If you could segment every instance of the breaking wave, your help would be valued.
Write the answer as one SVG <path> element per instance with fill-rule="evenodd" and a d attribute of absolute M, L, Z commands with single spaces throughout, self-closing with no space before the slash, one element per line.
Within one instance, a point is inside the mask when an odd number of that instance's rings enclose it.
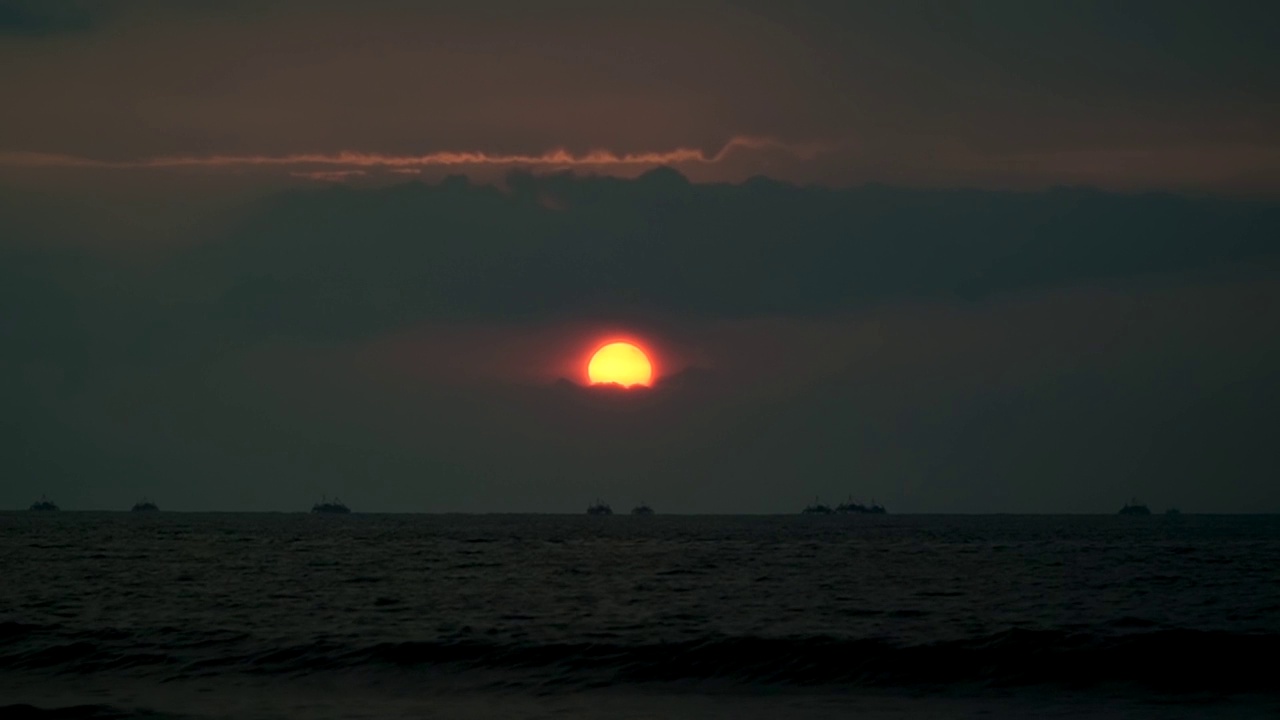
<path fill-rule="evenodd" d="M 1193 691 L 1279 693 L 1271 672 L 1253 658 L 1272 657 L 1280 650 L 1280 635 L 1142 628 L 1128 633 L 1049 630 L 1012 630 L 970 639 L 907 646 L 878 639 L 722 637 L 675 643 L 629 644 L 590 642 L 539 644 L 474 641 L 405 641 L 355 646 L 329 641 L 266 648 L 240 635 L 165 643 L 152 637 L 129 640 L 113 632 L 84 636 L 61 635 L 54 628 L 0 622 L 0 669 L 68 673 L 115 671 L 155 673 L 171 678 L 213 676 L 238 673 L 291 675 L 355 669 L 438 667 L 462 673 L 471 670 L 500 671 L 507 677 L 574 688 L 619 684 L 715 680 L 754 685 L 855 686 L 884 687 L 969 685 L 1004 686 L 1048 685 L 1081 687 L 1116 684 L 1172 691 Z"/>

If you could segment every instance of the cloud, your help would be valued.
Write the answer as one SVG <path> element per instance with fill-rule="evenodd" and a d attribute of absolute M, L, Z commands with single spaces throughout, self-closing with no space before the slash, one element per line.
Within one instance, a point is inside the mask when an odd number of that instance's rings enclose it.
<path fill-rule="evenodd" d="M 19 507 L 45 491 L 69 507 L 108 507 L 146 493 L 175 508 L 303 509 L 318 494 L 338 492 L 364 510 L 574 510 L 597 494 L 618 505 L 641 498 L 671 511 L 792 511 L 815 495 L 871 494 L 895 511 L 1106 510 L 1136 491 L 1154 503 L 1226 510 L 1276 506 L 1275 490 L 1261 484 L 1276 423 L 1277 207 L 1273 204 L 1066 189 L 1034 193 L 802 187 L 760 178 L 739 184 L 696 184 L 668 167 L 633 179 L 516 172 L 500 187 L 459 178 L 378 188 L 308 187 L 263 198 L 207 220 L 202 241 L 139 257 L 103 242 L 110 224 L 97 216 L 78 221 L 53 204 L 46 212 L 73 221 L 57 247 L 7 238 L 0 250 L 0 456 L 8 458 L 4 502 Z M 622 330 L 653 343 L 665 377 L 651 392 L 603 394 L 575 386 L 593 341 Z M 22 233 L 51 226 L 28 215 Z"/>
<path fill-rule="evenodd" d="M 110 24 L 99 32 L 37 43 L 18 38 L 0 43 L 0 86 L 6 89 L 0 136 L 9 161 L 49 166 L 92 167 L 257 168 L 259 174 L 303 170 L 388 168 L 420 163 L 475 172 L 493 162 L 553 167 L 644 168 L 626 163 L 678 163 L 698 179 L 740 180 L 753 174 L 844 184 L 870 180 L 912 185 L 1041 188 L 1061 182 L 1128 188 L 1275 193 L 1279 187 L 1275 20 L 1273 3 L 1239 3 L 1213 14 L 1185 0 L 1154 7 L 996 4 L 965 10 L 832 2 L 605 5 L 554 3 L 537 11 L 396 2 L 363 2 L 357 12 L 332 2 L 124 1 L 107 3 L 29 2 L 2 6 L 22 9 L 10 32 L 33 33 L 77 24 L 48 18 L 68 8 L 111 8 Z M 792 158 L 784 149 L 740 147 L 720 162 L 708 162 L 733 137 L 778 139 L 793 148 L 817 139 L 838 141 L 807 159 Z M 599 147 L 612 157 L 591 159 Z"/>
<path fill-rule="evenodd" d="M 579 154 L 560 148 L 536 154 L 487 153 L 480 151 L 440 151 L 417 155 L 402 155 L 349 151 L 330 153 L 302 153 L 286 155 L 247 155 L 167 156 L 128 160 L 104 160 L 61 154 L 22 152 L 0 152 L 0 166 L 39 168 L 90 168 L 139 169 L 280 167 L 284 168 L 327 167 L 340 169 L 316 171 L 293 171 L 295 175 L 312 178 L 322 171 L 332 177 L 342 177 L 334 173 L 364 174 L 365 169 L 379 169 L 394 173 L 414 172 L 427 168 L 498 166 L 607 169 L 622 166 L 649 167 L 686 164 L 713 165 L 723 161 L 734 153 L 767 150 L 782 151 L 799 159 L 808 159 L 838 146 L 828 143 L 789 143 L 774 139 L 757 137 L 734 137 L 724 144 L 718 152 L 708 154 L 699 149 L 681 148 L 659 151 L 620 153 L 602 149 Z"/>
<path fill-rule="evenodd" d="M 290 172 L 290 176 L 306 179 L 327 182 L 339 182 L 365 176 L 368 172 L 361 170 L 315 170 L 311 171 L 294 171 Z"/>
<path fill-rule="evenodd" d="M 528 320 L 565 316 L 640 318 L 653 314 L 734 317 L 826 314 L 907 299 L 977 299 L 996 293 L 1168 274 L 1200 273 L 1243 265 L 1274 267 L 1279 254 L 1280 210 L 1273 204 L 1191 199 L 1168 195 L 1116 195 L 1075 188 L 1036 193 L 901 190 L 875 186 L 845 190 L 801 187 L 759 179 L 736 185 L 694 185 L 672 169 L 659 169 L 633 180 L 569 175 L 511 174 L 505 187 L 476 185 L 459 176 L 434 185 L 415 183 L 364 190 L 342 187 L 285 193 L 257 205 L 223 241 L 201 246 L 175 260 L 170 272 L 184 286 L 210 292 L 198 309 L 247 334 L 350 337 L 440 320 Z"/>
<path fill-rule="evenodd" d="M 473 184 L 463 177 L 366 189 L 337 186 L 280 193 L 200 222 L 195 246 L 185 243 L 146 261 L 146 273 L 132 266 L 111 216 L 48 203 L 29 193 L 4 195 L 0 216 L 12 230 L 3 248 L 11 359 L 49 346 L 42 335 L 115 337 L 108 347 L 128 349 L 128 356 L 205 352 L 281 339 L 342 343 L 403 336 L 429 326 L 611 324 L 665 335 L 692 335 L 672 318 L 710 318 L 728 323 L 763 318 L 816 320 L 903 302 L 977 302 L 987 298 L 1081 286 L 1114 287 L 1161 280 L 1242 276 L 1275 270 L 1280 259 L 1280 208 L 1276 204 L 1061 189 L 1040 193 L 905 190 L 876 186 L 843 190 L 789 185 L 761 178 L 739 184 L 694 184 L 672 169 L 658 169 L 632 180 L 565 174 L 512 173 L 503 187 Z M 68 321 L 26 322 L 23 308 L 65 308 Z M 565 375 L 563 370 L 538 371 L 541 382 Z M 73 332 L 68 320 L 88 324 Z"/>

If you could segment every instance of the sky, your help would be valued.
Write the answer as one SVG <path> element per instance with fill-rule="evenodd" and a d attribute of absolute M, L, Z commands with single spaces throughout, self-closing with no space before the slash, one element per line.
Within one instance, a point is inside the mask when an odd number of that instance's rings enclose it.
<path fill-rule="evenodd" d="M 814 500 L 875 499 L 893 512 L 1113 512 L 1131 496 L 1186 512 L 1280 512 L 1276 478 L 1280 350 L 1280 89 L 1279 10 L 1265 2 L 670 2 L 632 3 L 188 2 L 0 2 L 0 432 L 0 507 L 19 509 L 45 493 L 67 509 L 124 509 L 145 494 L 169 510 L 305 510 L 323 494 L 341 496 L 356 510 L 399 512 L 580 512 L 597 497 L 623 510 L 643 500 L 660 512 L 793 512 Z M 659 375 L 648 391 L 587 387 L 588 354 L 608 338 L 630 338 L 650 351 Z"/>

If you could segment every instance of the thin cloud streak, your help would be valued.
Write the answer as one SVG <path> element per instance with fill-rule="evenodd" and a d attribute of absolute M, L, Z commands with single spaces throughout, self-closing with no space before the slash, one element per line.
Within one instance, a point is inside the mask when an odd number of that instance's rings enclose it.
<path fill-rule="evenodd" d="M 320 181 L 340 181 L 355 177 L 363 176 L 367 174 L 364 170 L 317 170 L 315 171 L 291 171 L 289 176 Z"/>
<path fill-rule="evenodd" d="M 819 143 L 793 144 L 766 137 L 739 136 L 731 139 L 717 152 L 710 154 L 698 149 L 684 148 L 634 153 L 621 153 L 600 149 L 577 154 L 560 147 L 540 154 L 492 154 L 480 151 L 441 151 L 419 155 L 400 155 L 351 151 L 332 153 L 305 153 L 282 155 L 184 155 L 113 161 L 62 154 L 21 152 L 0 152 L 0 165 L 11 167 L 49 168 L 108 168 L 131 169 L 276 167 L 297 167 L 318 166 L 348 169 L 329 172 L 352 172 L 358 169 L 384 169 L 392 172 L 407 173 L 430 167 L 520 166 L 587 167 L 680 165 L 687 164 L 714 165 L 737 153 L 747 151 L 779 151 L 804 161 L 836 149 L 838 145 Z"/>

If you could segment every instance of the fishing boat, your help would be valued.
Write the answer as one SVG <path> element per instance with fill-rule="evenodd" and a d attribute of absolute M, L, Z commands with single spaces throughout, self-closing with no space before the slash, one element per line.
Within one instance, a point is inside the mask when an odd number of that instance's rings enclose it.
<path fill-rule="evenodd" d="M 1152 515 L 1148 506 L 1140 502 L 1135 496 L 1120 509 L 1118 514 L 1122 515 L 1141 516 Z"/>
<path fill-rule="evenodd" d="M 868 508 L 861 504 L 853 501 L 850 495 L 846 501 L 839 504 L 835 507 L 834 512 L 838 514 L 863 513 L 867 512 Z"/>
<path fill-rule="evenodd" d="M 133 512 L 151 512 L 159 510 L 158 506 L 153 502 L 144 497 L 144 498 L 134 504 L 131 510 Z"/>
<path fill-rule="evenodd" d="M 872 500 L 870 505 L 864 505 L 854 501 L 853 501 L 850 495 L 847 500 L 841 503 L 834 508 L 833 512 L 837 514 L 882 514 L 886 513 L 885 508 Z"/>
<path fill-rule="evenodd" d="M 595 503 L 587 507 L 587 515 L 612 515 L 613 511 L 609 505 L 597 499 Z"/>
<path fill-rule="evenodd" d="M 654 510 L 642 501 L 641 504 L 631 510 L 632 515 L 654 515 Z"/>
<path fill-rule="evenodd" d="M 323 495 L 321 502 L 314 504 L 312 508 L 311 512 L 317 514 L 348 514 L 352 511 L 336 496 L 331 502 Z"/>
<path fill-rule="evenodd" d="M 42 495 L 40 499 L 32 504 L 29 509 L 32 511 L 58 511 L 60 508 L 52 501 L 48 500 L 46 496 Z"/>
<path fill-rule="evenodd" d="M 819 499 L 815 496 L 815 503 L 806 507 L 802 510 L 802 514 L 818 514 L 827 515 L 832 514 L 835 512 L 831 507 L 821 503 Z"/>

